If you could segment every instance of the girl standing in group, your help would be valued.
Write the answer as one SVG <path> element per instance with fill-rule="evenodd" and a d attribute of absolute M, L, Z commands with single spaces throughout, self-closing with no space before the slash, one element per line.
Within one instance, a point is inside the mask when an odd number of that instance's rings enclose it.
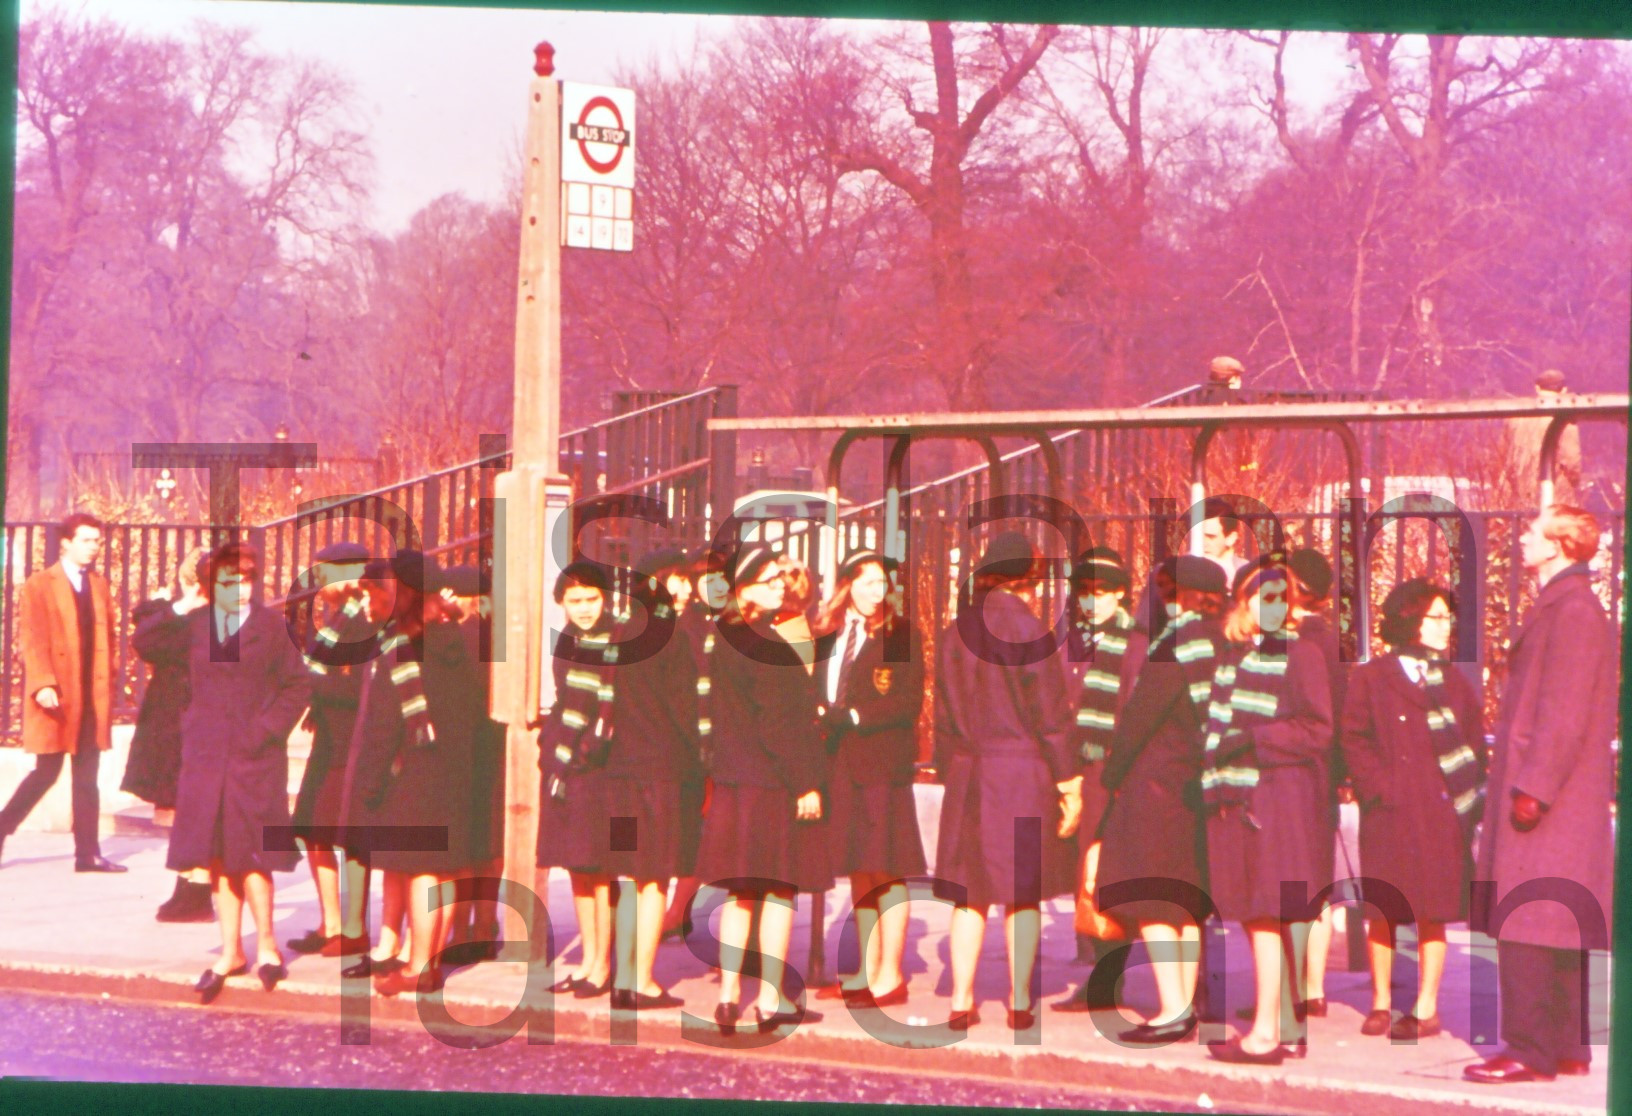
<path fill-rule="evenodd" d="M 1415 921 L 1421 965 L 1419 987 L 1414 1009 L 1391 1023 L 1391 978 L 1396 918 L 1375 913 L 1368 926 L 1368 946 L 1373 982 L 1373 1005 L 1361 1033 L 1413 1040 L 1441 1032 L 1436 1000 L 1446 956 L 1445 924 L 1467 917 L 1468 882 L 1472 872 L 1471 833 L 1483 809 L 1484 761 L 1482 710 L 1471 685 L 1448 660 L 1455 603 L 1449 591 L 1422 578 L 1398 584 L 1384 600 L 1379 631 L 1391 651 L 1354 670 L 1342 724 L 1342 745 L 1361 810 L 1360 845 L 1364 874 L 1398 889 Z"/>
<path fill-rule="evenodd" d="M 563 568 L 552 591 L 569 624 L 558 637 L 553 656 L 555 699 L 540 733 L 541 794 L 537 853 L 539 894 L 547 895 L 547 876 L 551 865 L 565 868 L 569 874 L 581 945 L 579 963 L 551 989 L 585 1000 L 608 994 L 611 988 L 611 924 L 610 881 L 605 864 L 610 848 L 602 766 L 610 739 L 614 652 L 611 647 L 612 617 L 608 606 L 609 584 L 599 566 L 580 560 Z"/>
<path fill-rule="evenodd" d="M 1302 977 L 1308 919 L 1283 919 L 1282 883 L 1317 881 L 1329 874 L 1330 839 L 1322 824 L 1327 786 L 1326 765 L 1332 742 L 1330 687 L 1321 650 L 1288 628 L 1290 577 L 1282 552 L 1269 553 L 1238 570 L 1223 633 L 1228 643 L 1215 669 L 1203 742 L 1202 796 L 1208 810 L 1207 833 L 1210 893 L 1222 919 L 1242 922 L 1251 942 L 1256 978 L 1255 1015 L 1249 1033 L 1209 1050 L 1215 1059 L 1250 1064 L 1279 1064 L 1287 1055 L 1302 1056 L 1308 1049 L 1302 1037 L 1284 1046 L 1281 1037 L 1302 1023 L 1293 1011 Z"/>
<path fill-rule="evenodd" d="M 1146 634 L 1126 609 L 1131 579 L 1119 553 L 1110 547 L 1095 547 L 1078 556 L 1072 566 L 1068 664 L 1074 684 L 1077 753 L 1083 778 L 1083 813 L 1077 836 L 1080 853 L 1074 924 L 1078 943 L 1078 962 L 1093 965 L 1112 951 L 1112 939 L 1121 935 L 1117 923 L 1097 909 L 1094 899 L 1098 859 L 1102 854 L 1099 830 L 1111 797 L 1101 781 L 1118 719 L 1145 661 L 1148 644 Z M 1056 1011 L 1081 1012 L 1109 1005 L 1091 993 L 1091 981 L 1086 979 L 1078 993 L 1051 1005 Z"/>
<path fill-rule="evenodd" d="M 1105 789 L 1114 796 L 1102 825 L 1103 847 L 1098 865 L 1097 891 L 1136 880 L 1172 881 L 1169 893 L 1116 905 L 1115 915 L 1137 928 L 1148 949 L 1159 1001 L 1157 1013 L 1119 1036 L 1126 1043 L 1160 1045 L 1188 1037 L 1198 1023 L 1194 1008 L 1200 945 L 1200 926 L 1208 911 L 1192 909 L 1188 901 L 1204 891 L 1206 855 L 1200 814 L 1201 732 L 1207 716 L 1214 666 L 1224 642 L 1220 617 L 1226 588 L 1222 568 L 1209 559 L 1185 554 L 1175 564 L 1176 597 L 1185 606 L 1154 645 L 1119 719 L 1101 777 Z"/>
<path fill-rule="evenodd" d="M 917 751 L 915 730 L 924 695 L 920 640 L 890 600 L 890 583 L 881 555 L 863 550 L 849 557 L 839 568 L 835 591 L 818 612 L 816 656 L 824 734 L 833 759 L 828 826 L 833 838 L 833 870 L 850 876 L 852 901 L 862 953 L 861 970 L 817 996 L 885 1007 L 907 1002 L 907 982 L 902 969 L 908 922 L 907 878 L 924 874 L 925 866 L 912 786 Z"/>
<path fill-rule="evenodd" d="M 935 757 L 945 788 L 936 861 L 936 897 L 955 903 L 951 923 L 952 1029 L 965 1031 L 979 1019 L 974 997 L 974 979 L 990 907 L 1003 905 L 1011 975 L 1008 1024 L 1014 1031 L 1030 1030 L 1036 1023 L 1033 977 L 1041 926 L 1039 906 L 1044 899 L 1073 891 L 1076 859 L 1067 840 L 1080 820 L 1082 779 L 1071 739 L 1071 702 L 1064 659 L 1023 595 L 1036 584 L 1037 555 L 1024 535 L 1010 532 L 994 537 L 972 575 L 970 592 L 959 601 L 958 619 L 940 635 L 936 664 Z M 1018 819 L 1041 819 L 1041 829 L 1017 834 Z"/>
<path fill-rule="evenodd" d="M 678 627 L 677 600 L 666 584 L 669 574 L 683 566 L 684 556 L 675 550 L 657 550 L 636 564 L 630 591 L 636 614 L 617 631 L 618 661 L 612 716 L 616 729 L 602 776 L 606 817 L 629 820 L 628 841 L 614 841 L 604 863 L 606 873 L 619 879 L 615 935 L 617 958 L 613 1006 L 621 1010 L 678 1007 L 682 1001 L 657 984 L 653 976 L 669 879 L 680 872 L 682 847 L 681 784 L 694 777 L 698 762 L 698 665 L 693 650 Z"/>
<path fill-rule="evenodd" d="M 753 1008 L 757 1029 L 766 1033 L 783 1024 L 819 1021 L 820 1014 L 791 1003 L 782 985 L 797 891 L 827 887 L 832 877 L 818 835 L 806 825 L 822 818 L 825 757 L 817 730 L 813 684 L 800 656 L 772 627 L 784 596 L 783 575 L 770 548 L 756 544 L 744 547 L 735 560 L 730 601 L 720 620 L 709 665 L 713 793 L 702 833 L 697 865 L 699 878 L 724 888 L 731 894 L 720 915 L 721 981 L 715 1020 L 722 1033 L 732 1033 L 743 1013 L 738 1003 L 745 950 L 756 906 L 759 914 L 760 987 Z"/>
<path fill-rule="evenodd" d="M 364 574 L 373 613 L 391 617 L 360 692 L 353 748 L 357 754 L 348 789 L 352 804 L 347 826 L 445 828 L 446 848 L 415 850 L 371 850 L 372 864 L 382 871 L 382 898 L 395 910 L 406 910 L 410 952 L 405 966 L 374 971 L 374 989 L 383 995 L 440 989 L 443 975 L 435 960 L 445 941 L 453 909 L 453 882 L 476 861 L 471 842 L 471 774 L 475 760 L 477 723 L 481 714 L 481 681 L 457 624 L 446 616 L 437 592 L 439 572 L 433 560 L 417 551 L 397 551 L 386 570 L 372 563 Z"/>

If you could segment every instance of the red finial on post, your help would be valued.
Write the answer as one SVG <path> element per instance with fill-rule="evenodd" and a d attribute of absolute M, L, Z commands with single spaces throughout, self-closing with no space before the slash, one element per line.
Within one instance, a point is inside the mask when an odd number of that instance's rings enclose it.
<path fill-rule="evenodd" d="M 540 77 L 548 77 L 552 75 L 554 70 L 553 62 L 554 48 L 548 41 L 539 43 L 534 49 L 535 57 L 534 71 Z"/>

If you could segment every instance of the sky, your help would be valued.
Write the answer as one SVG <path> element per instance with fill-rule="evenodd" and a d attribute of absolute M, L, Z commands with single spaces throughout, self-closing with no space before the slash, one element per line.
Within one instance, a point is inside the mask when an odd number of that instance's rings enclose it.
<path fill-rule="evenodd" d="M 533 46 L 542 39 L 553 43 L 558 78 L 610 85 L 620 65 L 632 68 L 653 57 L 671 62 L 688 56 L 695 42 L 725 35 L 740 17 L 544 10 L 486 9 L 242 0 L 22 0 L 22 18 L 50 9 L 82 12 L 87 18 L 113 20 L 137 31 L 164 36 L 185 36 L 198 19 L 251 29 L 260 48 L 270 53 L 317 57 L 333 65 L 354 85 L 356 110 L 370 139 L 375 161 L 372 225 L 381 232 L 399 232 L 417 210 L 444 193 L 458 191 L 477 201 L 500 201 L 522 146 Z M 1289 90 L 1295 103 L 1330 87 L 1337 35 L 1289 53 Z M 850 20 L 851 27 L 878 27 Z"/>

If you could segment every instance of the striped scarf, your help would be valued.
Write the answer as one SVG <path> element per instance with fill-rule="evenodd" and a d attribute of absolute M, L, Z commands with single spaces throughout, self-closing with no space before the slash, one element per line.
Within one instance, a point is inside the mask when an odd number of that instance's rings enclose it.
<path fill-rule="evenodd" d="M 711 676 L 713 657 L 718 638 L 715 623 L 704 619 L 704 634 L 700 642 L 700 654 L 698 658 L 698 673 L 696 685 L 698 717 L 698 758 L 702 771 L 709 772 L 712 766 Z"/>
<path fill-rule="evenodd" d="M 610 741 L 612 725 L 613 674 L 617 658 L 617 645 L 612 642 L 612 631 L 603 629 L 567 636 L 557 648 L 556 656 L 568 662 L 564 685 L 558 694 L 552 711 L 556 725 L 551 756 L 554 766 L 548 782 L 547 793 L 558 800 L 565 800 L 568 774 L 599 764 Z"/>
<path fill-rule="evenodd" d="M 342 629 L 354 626 L 357 619 L 366 613 L 366 600 L 358 595 L 348 600 L 335 620 L 323 626 L 316 632 L 313 643 L 305 655 L 307 668 L 315 675 L 328 675 L 337 667 L 366 662 L 377 655 L 376 647 L 367 646 L 357 647 L 350 642 L 342 644 Z"/>
<path fill-rule="evenodd" d="M 1076 732 L 1080 757 L 1086 764 L 1104 761 L 1113 737 L 1121 687 L 1121 668 L 1129 643 L 1129 638 L 1136 628 L 1133 618 L 1123 608 L 1119 607 L 1106 625 L 1096 626 L 1089 620 L 1079 620 L 1077 624 L 1079 639 L 1091 652 L 1089 667 L 1082 676 L 1080 701 L 1076 716 Z"/>
<path fill-rule="evenodd" d="M 1204 764 L 1201 782 L 1203 799 L 1210 807 L 1250 803 L 1253 789 L 1261 777 L 1248 736 L 1253 726 L 1274 721 L 1279 708 L 1281 691 L 1295 635 L 1289 632 L 1265 639 L 1263 645 L 1251 647 L 1236 661 L 1239 651 L 1220 660 L 1214 670 L 1204 736 Z"/>
<path fill-rule="evenodd" d="M 1211 695 L 1213 674 L 1213 661 L 1216 655 L 1215 643 L 1203 626 L 1205 619 L 1198 613 L 1191 611 L 1175 616 L 1161 637 L 1167 646 L 1161 653 L 1153 651 L 1151 658 L 1155 661 L 1176 661 L 1187 680 L 1189 697 L 1200 714 L 1205 718 Z"/>
<path fill-rule="evenodd" d="M 1450 799 L 1465 826 L 1471 826 L 1481 819 L 1484 805 L 1484 777 L 1479 758 L 1465 742 L 1445 690 L 1442 664 L 1435 660 L 1428 660 L 1425 665 L 1428 724 L 1438 763 Z"/>
<path fill-rule="evenodd" d="M 407 731 L 407 741 L 411 747 L 423 748 L 435 743 L 435 730 L 429 715 L 420 662 L 422 651 L 393 624 L 382 633 L 377 671 L 385 670 L 393 685 Z"/>

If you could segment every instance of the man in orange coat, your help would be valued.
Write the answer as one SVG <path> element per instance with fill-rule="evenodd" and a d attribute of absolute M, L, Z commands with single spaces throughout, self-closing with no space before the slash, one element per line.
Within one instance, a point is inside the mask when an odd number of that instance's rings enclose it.
<path fill-rule="evenodd" d="M 112 614 L 108 580 L 90 570 L 102 547 L 102 524 L 88 513 L 70 514 L 61 525 L 58 562 L 30 577 L 21 589 L 19 611 L 24 684 L 23 739 L 25 750 L 37 756 L 35 769 L 26 776 L 0 814 L 0 848 L 57 781 L 68 757 L 72 757 L 72 815 L 76 872 L 123 872 L 127 869 L 102 857 L 98 843 L 99 799 L 97 780 L 100 752 L 111 747 L 110 716 L 112 697 Z"/>

